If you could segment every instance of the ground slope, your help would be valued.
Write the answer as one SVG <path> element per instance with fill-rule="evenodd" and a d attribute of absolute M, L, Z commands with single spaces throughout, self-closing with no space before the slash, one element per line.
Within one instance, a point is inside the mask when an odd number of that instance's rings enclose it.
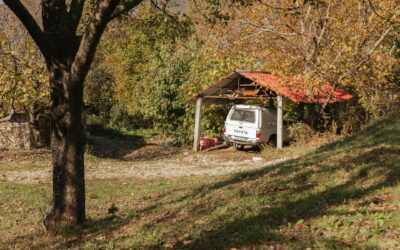
<path fill-rule="evenodd" d="M 0 181 L 0 234 L 0 246 L 12 248 L 100 248 L 131 248 L 156 249 L 160 248 L 191 249 L 217 249 L 265 247 L 273 249 L 400 249 L 400 119 L 393 115 L 370 126 L 358 134 L 333 143 L 322 146 L 300 158 L 269 166 L 254 171 L 231 175 L 211 177 L 191 177 L 145 180 L 132 179 L 92 180 L 88 183 L 87 201 L 89 221 L 85 227 L 66 230 L 64 235 L 54 238 L 45 234 L 40 223 L 40 210 L 50 190 L 49 185 L 21 184 Z"/>

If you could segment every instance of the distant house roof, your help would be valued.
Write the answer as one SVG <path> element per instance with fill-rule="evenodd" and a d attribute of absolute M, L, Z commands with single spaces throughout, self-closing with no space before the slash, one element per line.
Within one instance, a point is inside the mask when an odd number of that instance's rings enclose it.
<path fill-rule="evenodd" d="M 199 97 L 203 97 L 206 99 L 226 99 L 230 100 L 239 99 L 246 99 L 263 98 L 279 95 L 286 97 L 295 102 L 312 103 L 328 103 L 342 102 L 351 99 L 352 95 L 340 89 L 334 89 L 332 85 L 326 83 L 322 83 L 312 88 L 313 91 L 303 87 L 301 80 L 286 79 L 279 79 L 279 77 L 268 72 L 250 71 L 235 71 L 208 88 L 198 93 L 189 100 L 193 102 Z M 249 93 L 249 91 L 245 91 L 246 88 L 263 88 L 264 90 L 263 95 L 255 94 L 249 96 L 241 93 Z M 243 92 L 238 91 L 243 89 Z"/>

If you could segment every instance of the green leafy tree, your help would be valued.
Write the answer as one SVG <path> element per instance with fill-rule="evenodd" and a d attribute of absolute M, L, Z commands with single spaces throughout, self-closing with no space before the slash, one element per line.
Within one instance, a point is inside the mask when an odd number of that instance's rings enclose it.
<path fill-rule="evenodd" d="M 90 71 L 86 80 L 85 93 L 85 100 L 89 106 L 90 112 L 106 120 L 110 119 L 110 112 L 114 104 L 113 94 L 113 90 L 115 81 L 114 77 L 109 69 L 105 65 L 101 63 L 101 55 L 93 64 L 91 71 Z"/>
<path fill-rule="evenodd" d="M 110 47 L 115 46 L 117 53 L 109 53 L 106 64 L 110 66 L 116 79 L 115 92 L 116 106 L 127 105 L 129 114 L 133 116 L 141 116 L 145 120 L 151 120 L 154 126 L 167 136 L 175 134 L 179 125 L 183 122 L 181 118 L 185 111 L 183 103 L 186 101 L 179 90 L 190 70 L 190 55 L 180 48 L 183 42 L 187 40 L 191 33 L 191 22 L 184 17 L 178 18 L 166 16 L 157 9 L 149 7 L 136 14 L 140 21 L 126 27 L 124 34 L 116 43 L 105 44 L 103 50 L 111 51 Z M 121 68 L 124 73 L 120 74 Z M 123 62 L 114 64 L 118 61 Z"/>
<path fill-rule="evenodd" d="M 105 63 L 111 68 L 116 79 L 114 101 L 124 103 L 128 106 L 127 110 L 130 115 L 139 115 L 147 120 L 151 120 L 154 126 L 160 130 L 165 137 L 174 137 L 176 144 L 183 145 L 191 143 L 194 112 L 194 107 L 187 101 L 190 97 L 199 91 L 209 86 L 223 76 L 238 68 L 256 68 L 254 60 L 246 56 L 229 55 L 221 53 L 213 45 L 206 42 L 210 37 L 206 34 L 201 34 L 196 29 L 198 24 L 189 21 L 187 16 L 181 16 L 179 20 L 166 17 L 156 9 L 150 8 L 136 14 L 140 21 L 130 26 L 126 26 L 123 32 L 109 35 L 115 38 L 119 33 L 124 35 L 101 49 L 105 52 Z M 224 121 L 227 110 L 226 106 L 207 106 L 204 110 L 203 129 L 204 134 L 216 136 L 221 134 Z M 108 53 L 114 45 L 117 52 Z M 193 15 L 189 15 L 190 20 L 194 20 Z"/>
<path fill-rule="evenodd" d="M 33 133 L 36 145 L 42 145 L 43 139 L 40 135 L 39 125 L 39 121 L 45 113 L 49 96 L 48 79 L 44 62 L 33 42 L 26 33 L 21 26 L 10 13 L 0 8 L 0 18 L 5 21 L 0 23 L 0 118 L 0 122 L 11 120 L 15 114 L 23 114 L 28 117 Z"/>

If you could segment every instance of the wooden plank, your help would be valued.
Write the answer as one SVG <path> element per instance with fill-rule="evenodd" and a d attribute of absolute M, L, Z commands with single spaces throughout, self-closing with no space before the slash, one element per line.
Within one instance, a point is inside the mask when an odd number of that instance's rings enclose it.
<path fill-rule="evenodd" d="M 196 153 L 199 149 L 200 144 L 201 128 L 201 115 L 203 100 L 203 98 L 198 98 L 196 101 L 195 121 L 194 136 L 194 140 L 193 149 Z"/>
<path fill-rule="evenodd" d="M 230 146 L 225 143 L 218 145 L 204 150 L 204 152 L 216 150 L 222 149 L 229 148 L 229 147 Z"/>
<path fill-rule="evenodd" d="M 278 107 L 277 108 L 277 147 L 278 149 L 282 149 L 283 147 L 283 100 L 282 96 L 278 95 L 277 98 Z"/>
<path fill-rule="evenodd" d="M 235 97 L 227 96 L 205 96 L 204 99 L 223 99 L 234 100 L 238 100 L 255 99 L 262 99 L 277 98 L 273 96 L 263 96 L 257 97 L 247 96 L 239 96 Z"/>
<path fill-rule="evenodd" d="M 240 84 L 240 87 L 257 87 L 257 85 L 251 84 L 242 84 L 244 83 Z"/>

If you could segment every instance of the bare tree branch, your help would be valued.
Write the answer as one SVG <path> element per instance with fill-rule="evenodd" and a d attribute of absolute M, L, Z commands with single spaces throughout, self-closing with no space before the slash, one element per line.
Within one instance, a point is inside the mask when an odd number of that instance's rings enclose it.
<path fill-rule="evenodd" d="M 94 56 L 98 44 L 107 24 L 110 20 L 116 8 L 120 2 L 119 0 L 107 0 L 99 2 L 97 8 L 92 14 L 92 18 L 86 29 L 78 50 L 71 67 L 70 75 L 80 78 L 78 79 L 71 79 L 71 82 L 80 83 L 86 76 Z"/>
<path fill-rule="evenodd" d="M 323 104 L 322 109 L 324 111 L 327 105 L 327 104 L 331 99 L 333 95 L 333 93 L 336 89 L 337 88 L 337 84 L 341 83 L 343 80 L 353 74 L 368 61 L 368 57 L 371 56 L 376 49 L 382 42 L 392 29 L 394 27 L 390 26 L 385 30 L 384 30 L 379 38 L 370 49 L 365 57 L 358 62 L 354 67 L 352 67 L 347 71 L 340 75 L 338 79 L 333 85 L 332 91 L 329 94 L 327 98 L 328 102 Z"/>
<path fill-rule="evenodd" d="M 134 8 L 142 2 L 144 1 L 142 0 L 122 0 L 118 6 L 115 9 L 110 18 L 110 19 L 114 19 L 128 12 L 132 9 Z"/>
<path fill-rule="evenodd" d="M 76 32 L 78 26 L 83 12 L 83 8 L 85 3 L 85 0 L 72 0 L 71 3 L 68 15 L 69 15 L 70 23 L 70 30 Z"/>
<path fill-rule="evenodd" d="M 391 25 L 390 27 L 389 27 L 384 31 L 382 33 L 380 37 L 370 49 L 368 52 L 368 55 L 371 55 L 375 50 L 382 42 L 387 36 L 389 33 L 393 28 Z"/>
<path fill-rule="evenodd" d="M 378 13 L 376 9 L 371 0 L 364 0 L 364 2 L 365 2 L 367 6 L 371 7 L 371 8 L 375 15 L 384 20 L 392 25 L 393 25 L 396 23 L 392 21 L 391 22 L 390 18 L 387 18 Z"/>
<path fill-rule="evenodd" d="M 7 116 L 0 119 L 0 123 L 10 121 L 13 117 L 15 115 L 14 98 L 11 98 L 9 105 L 10 112 Z"/>
<path fill-rule="evenodd" d="M 268 3 L 263 2 L 265 1 L 260 1 L 261 4 L 269 8 L 273 9 L 287 12 L 291 12 L 299 9 L 299 6 L 293 6 L 286 8 L 284 8 L 278 5 L 272 5 Z"/>
<path fill-rule="evenodd" d="M 155 1 L 157 0 L 152 0 L 150 1 L 152 5 L 152 6 L 161 12 L 166 16 L 171 19 L 173 19 L 176 17 L 167 12 L 167 8 L 169 3 L 170 3 L 170 0 L 166 0 L 164 4 L 163 3 L 161 7 L 160 4 Z"/>
<path fill-rule="evenodd" d="M 19 0 L 5 0 L 3 1 L 19 19 L 25 27 L 32 38 L 38 46 L 43 55 L 47 58 L 49 55 L 49 48 L 51 47 L 50 43 L 46 38 L 43 32 L 33 17 L 25 7 Z"/>

